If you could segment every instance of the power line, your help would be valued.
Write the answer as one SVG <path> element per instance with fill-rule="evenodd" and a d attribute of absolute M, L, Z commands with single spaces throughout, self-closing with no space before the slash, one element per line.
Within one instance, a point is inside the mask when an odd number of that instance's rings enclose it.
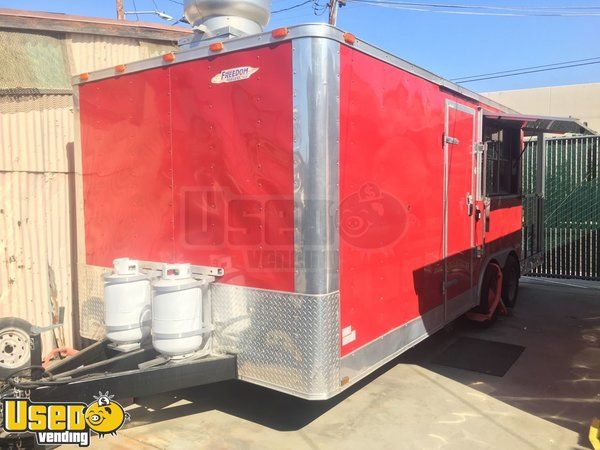
<path fill-rule="evenodd" d="M 306 1 L 291 6 L 289 7 L 283 8 L 276 10 L 271 11 L 271 14 L 274 14 L 283 12 L 295 9 L 310 3 L 314 3 L 315 8 L 320 8 L 324 7 L 317 2 L 319 1 L 311 0 L 304 0 Z M 176 4 L 183 5 L 183 2 L 176 0 L 167 0 L 169 1 Z"/>
<path fill-rule="evenodd" d="M 600 64 L 600 60 L 591 62 L 584 63 L 574 64 L 557 67 L 541 69 L 525 71 L 515 73 L 477 78 L 459 82 L 461 84 L 492 79 L 508 77 L 521 75 L 548 71 L 589 65 Z"/>
<path fill-rule="evenodd" d="M 271 14 L 281 13 L 282 12 L 292 10 L 313 2 L 313 0 L 305 0 L 304 2 L 285 8 L 284 8 L 277 10 L 272 11 Z"/>
<path fill-rule="evenodd" d="M 484 5 L 462 4 L 437 3 L 421 2 L 413 2 L 401 0 L 396 0 L 394 1 L 381 1 L 381 3 L 392 3 L 405 6 L 456 9 L 478 9 L 487 10 L 510 11 L 560 11 L 583 10 L 600 10 L 600 6 L 528 6 L 502 6 Z"/>
<path fill-rule="evenodd" d="M 482 8 L 484 5 L 446 5 L 427 3 L 419 3 L 383 0 L 347 0 L 349 2 L 409 11 L 427 12 L 445 14 L 465 15 L 488 16 L 521 17 L 589 17 L 600 16 L 600 12 L 591 11 L 577 12 L 571 12 L 567 10 L 556 9 L 552 10 L 524 10 L 516 9 L 512 10 L 507 8 L 502 11 L 506 12 L 493 12 L 468 10 L 474 7 Z M 599 7 L 590 7 L 590 9 L 598 9 Z M 487 6 L 484 8 L 496 8 Z"/>
<path fill-rule="evenodd" d="M 474 75 L 455 78 L 449 80 L 455 82 L 463 82 L 469 79 L 474 78 L 484 77 L 496 75 L 507 74 L 526 70 L 542 68 L 547 68 L 557 66 L 561 66 L 567 64 L 585 62 L 589 61 L 600 60 L 600 56 L 596 57 L 590 58 L 565 61 L 557 63 L 525 67 L 515 69 Z"/>
<path fill-rule="evenodd" d="M 134 11 L 137 11 L 136 1 L 134 0 L 132 0 L 133 5 L 134 9 Z M 139 21 L 139 15 L 136 13 L 135 12 L 136 20 Z"/>

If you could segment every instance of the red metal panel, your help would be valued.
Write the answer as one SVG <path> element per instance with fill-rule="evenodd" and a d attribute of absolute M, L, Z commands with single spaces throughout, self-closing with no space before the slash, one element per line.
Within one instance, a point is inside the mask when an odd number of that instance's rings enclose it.
<path fill-rule="evenodd" d="M 469 290 L 472 285 L 471 277 L 472 237 L 474 216 L 468 216 L 467 196 L 473 194 L 473 171 L 474 165 L 473 154 L 474 132 L 475 119 L 474 112 L 468 112 L 448 105 L 448 134 L 456 143 L 447 143 L 447 251 L 446 264 L 448 288 L 446 298 L 450 300 Z"/>
<path fill-rule="evenodd" d="M 172 228 L 169 113 L 168 76 L 166 69 L 157 69 L 81 85 L 79 91 L 85 219 L 86 260 L 89 265 L 111 266 L 114 258 L 122 256 L 159 261 L 170 260 L 172 256 Z"/>
<path fill-rule="evenodd" d="M 145 71 L 82 85 L 80 94 L 84 181 L 87 263 L 108 266 L 114 257 L 125 256 L 154 261 L 184 261 L 199 265 L 216 265 L 227 269 L 221 281 L 240 285 L 287 291 L 294 291 L 292 72 L 291 42 L 252 49 Z M 213 78 L 225 70 L 240 67 L 258 69 L 245 78 L 228 82 L 212 83 Z"/>
<path fill-rule="evenodd" d="M 509 247 L 517 250 L 517 255 L 520 255 L 521 241 L 522 207 L 520 198 L 503 201 L 497 201 L 497 207 L 493 202 L 493 207 L 490 213 L 489 228 L 485 235 L 485 250 L 488 255 Z"/>
<path fill-rule="evenodd" d="M 174 200 L 175 210 L 175 259 L 201 264 L 223 266 L 226 273 L 221 282 L 286 291 L 294 291 L 293 175 L 292 78 L 291 44 L 287 42 L 280 45 L 247 50 L 173 66 L 171 70 L 172 98 Z M 214 84 L 210 81 L 224 70 L 247 66 L 259 69 L 248 78 L 239 81 Z"/>
<path fill-rule="evenodd" d="M 443 147 L 445 94 L 435 85 L 343 45 L 341 55 L 340 232 L 341 328 L 351 326 L 356 332 L 356 340 L 341 347 L 344 355 L 441 304 L 443 271 L 442 251 Z"/>

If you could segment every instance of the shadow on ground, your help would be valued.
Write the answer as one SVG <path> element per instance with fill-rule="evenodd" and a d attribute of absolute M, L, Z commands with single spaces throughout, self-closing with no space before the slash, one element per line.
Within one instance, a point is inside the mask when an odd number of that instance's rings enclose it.
<path fill-rule="evenodd" d="M 589 284 L 536 279 L 526 279 L 521 286 L 518 304 L 509 317 L 501 317 L 493 327 L 484 330 L 477 328 L 465 319 L 460 319 L 449 327 L 426 340 L 334 398 L 326 401 L 306 401 L 255 385 L 237 381 L 225 382 L 142 399 L 129 411 L 135 420 L 130 427 L 159 422 L 212 410 L 217 410 L 280 431 L 299 430 L 395 366 L 401 364 L 415 364 L 461 383 L 519 409 L 579 433 L 579 445 L 590 446 L 587 436 L 591 419 L 600 415 L 600 288 Z M 507 373 L 500 377 L 434 364 L 433 360 L 460 337 L 466 336 L 525 346 L 525 350 Z"/>

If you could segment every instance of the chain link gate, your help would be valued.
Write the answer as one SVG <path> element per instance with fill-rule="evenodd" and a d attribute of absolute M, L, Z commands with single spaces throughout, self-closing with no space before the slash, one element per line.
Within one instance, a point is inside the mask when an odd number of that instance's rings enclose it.
<path fill-rule="evenodd" d="M 543 263 L 531 271 L 530 275 L 600 280 L 600 136 L 587 136 L 583 137 L 569 137 L 549 138 L 545 140 L 545 180 L 538 180 L 539 154 L 536 150 L 538 142 L 534 140 L 526 143 L 526 150 L 523 155 L 523 249 L 525 258 L 535 253 L 536 248 L 542 245 L 545 250 Z M 541 217 L 543 217 L 543 235 L 538 236 L 535 231 Z M 535 188 L 540 182 L 544 185 L 541 195 Z"/>

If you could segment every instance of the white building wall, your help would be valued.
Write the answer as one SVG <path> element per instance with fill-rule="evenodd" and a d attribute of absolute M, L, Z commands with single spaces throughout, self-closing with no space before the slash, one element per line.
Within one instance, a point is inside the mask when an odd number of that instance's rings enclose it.
<path fill-rule="evenodd" d="M 486 96 L 521 113 L 530 114 L 573 117 L 587 123 L 592 130 L 600 132 L 600 83 L 584 84 L 548 87 L 481 93 Z"/>

